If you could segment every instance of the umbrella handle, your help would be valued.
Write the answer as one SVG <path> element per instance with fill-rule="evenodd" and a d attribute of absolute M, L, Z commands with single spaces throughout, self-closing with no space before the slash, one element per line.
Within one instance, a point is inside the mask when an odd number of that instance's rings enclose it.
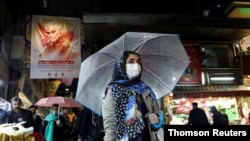
<path fill-rule="evenodd" d="M 162 112 L 160 112 L 158 113 L 159 119 L 159 123 L 157 124 L 153 124 L 153 127 L 157 129 L 158 129 L 162 126 L 164 121 L 164 117 Z"/>
<path fill-rule="evenodd" d="M 58 106 L 58 120 L 59 120 L 60 108 L 62 107 Z"/>

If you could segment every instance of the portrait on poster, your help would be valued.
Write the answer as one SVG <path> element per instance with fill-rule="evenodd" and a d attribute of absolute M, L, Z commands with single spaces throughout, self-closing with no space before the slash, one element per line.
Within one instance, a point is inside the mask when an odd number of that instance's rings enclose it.
<path fill-rule="evenodd" d="M 79 72 L 76 71 L 79 70 L 81 60 L 80 55 L 81 57 L 80 29 L 80 19 L 76 18 L 61 17 L 43 16 L 32 16 L 31 44 L 31 64 L 34 73 L 31 73 L 31 77 L 38 77 L 49 78 L 66 77 L 64 76 L 71 77 L 77 77 Z"/>

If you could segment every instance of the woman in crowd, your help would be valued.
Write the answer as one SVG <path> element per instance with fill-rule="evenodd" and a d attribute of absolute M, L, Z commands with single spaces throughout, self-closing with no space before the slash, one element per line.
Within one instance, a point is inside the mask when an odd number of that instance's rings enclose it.
<path fill-rule="evenodd" d="M 114 69 L 113 76 L 113 80 L 108 87 L 105 99 L 103 104 L 102 111 L 104 126 L 105 135 L 104 138 L 105 141 L 117 140 L 140 141 L 153 141 L 153 132 L 160 129 L 164 122 L 164 118 L 163 113 L 159 111 L 159 107 L 154 93 L 151 88 L 144 83 L 141 79 L 142 71 L 143 69 L 139 54 L 135 52 L 131 51 L 125 51 L 120 59 L 116 63 Z"/>
<path fill-rule="evenodd" d="M 51 113 L 46 116 L 44 122 L 44 124 L 42 130 L 42 134 L 43 134 L 46 141 L 64 141 L 63 137 L 63 132 L 66 125 L 66 121 L 65 121 L 64 117 L 59 114 L 59 105 L 55 103 L 55 104 L 52 105 L 51 109 Z"/>

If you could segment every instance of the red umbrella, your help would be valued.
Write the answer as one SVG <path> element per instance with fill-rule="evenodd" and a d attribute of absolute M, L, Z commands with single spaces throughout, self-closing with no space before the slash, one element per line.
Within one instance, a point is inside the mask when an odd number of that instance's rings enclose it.
<path fill-rule="evenodd" d="M 38 101 L 37 101 L 35 105 L 42 107 L 50 107 L 54 104 L 56 103 L 57 104 L 61 107 L 79 107 L 77 108 L 83 107 L 80 104 L 73 99 L 71 98 L 59 96 L 54 96 L 56 97 L 49 97 L 43 98 Z"/>

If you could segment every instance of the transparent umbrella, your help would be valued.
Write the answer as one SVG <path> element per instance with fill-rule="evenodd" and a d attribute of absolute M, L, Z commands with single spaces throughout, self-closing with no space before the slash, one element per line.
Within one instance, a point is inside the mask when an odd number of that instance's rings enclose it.
<path fill-rule="evenodd" d="M 138 32 L 127 32 L 116 40 L 106 46 L 94 54 L 90 56 L 82 62 L 81 67 L 78 83 L 76 96 L 76 100 L 97 114 L 101 115 L 101 109 L 102 105 L 103 97 L 106 87 L 111 80 L 113 69 L 115 63 L 119 58 L 125 50 L 130 50 L 135 51 L 140 54 L 143 67 L 143 71 L 141 79 L 154 90 L 155 94 L 158 99 L 164 96 L 173 90 L 186 68 L 190 62 L 189 58 L 178 35 L 172 34 L 144 33 Z"/>

